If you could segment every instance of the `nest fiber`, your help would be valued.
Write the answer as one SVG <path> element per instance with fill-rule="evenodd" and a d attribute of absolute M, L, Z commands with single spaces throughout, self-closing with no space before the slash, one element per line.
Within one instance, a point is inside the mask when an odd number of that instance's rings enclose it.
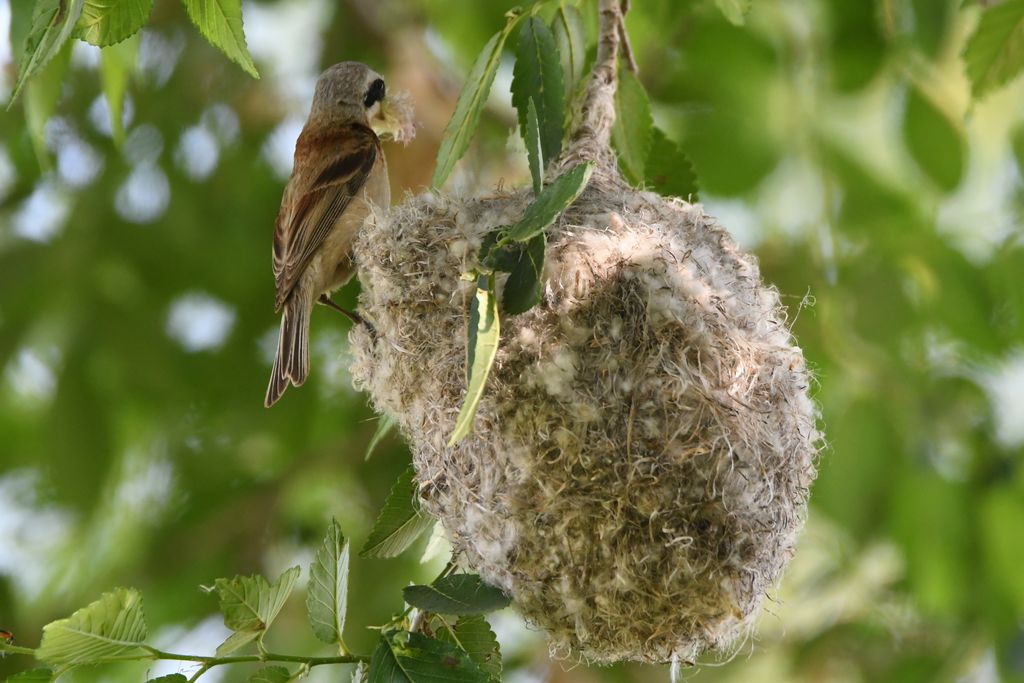
<path fill-rule="evenodd" d="M 361 312 L 376 326 L 375 338 L 363 327 L 352 331 L 356 385 L 369 391 L 377 408 L 394 416 L 411 444 L 425 509 L 440 518 L 466 564 L 512 596 L 524 617 L 549 633 L 553 653 L 596 661 L 691 661 L 708 648 L 722 652 L 746 632 L 791 555 L 814 474 L 817 444 L 816 409 L 808 394 L 810 378 L 800 349 L 794 343 L 776 290 L 763 285 L 755 259 L 739 251 L 729 236 L 696 206 L 624 187 L 596 176 L 591 185 L 549 231 L 542 303 L 522 315 L 503 317 L 498 355 L 477 414 L 474 432 L 455 447 L 447 447 L 465 392 L 467 310 L 474 286 L 459 275 L 475 267 L 484 234 L 519 218 L 529 201 L 529 192 L 460 200 L 429 193 L 409 200 L 363 231 L 355 250 L 362 285 Z"/>

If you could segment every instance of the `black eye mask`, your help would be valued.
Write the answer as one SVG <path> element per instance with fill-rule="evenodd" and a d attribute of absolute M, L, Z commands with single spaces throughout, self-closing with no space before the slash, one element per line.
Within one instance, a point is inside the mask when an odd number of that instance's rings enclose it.
<path fill-rule="evenodd" d="M 381 101 L 385 95 L 385 85 L 383 79 L 376 79 L 368 89 L 364 98 L 364 104 L 367 109 L 375 103 Z"/>

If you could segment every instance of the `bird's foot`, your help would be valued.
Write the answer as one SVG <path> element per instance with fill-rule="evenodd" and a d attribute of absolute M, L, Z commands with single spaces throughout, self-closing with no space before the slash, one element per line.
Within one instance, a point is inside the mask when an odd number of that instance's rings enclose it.
<path fill-rule="evenodd" d="M 376 338 L 376 331 L 373 325 L 357 314 L 342 307 L 337 304 L 326 294 L 323 294 L 319 297 L 318 302 L 339 312 L 344 315 L 355 324 L 360 325 L 365 325 L 375 340 Z"/>

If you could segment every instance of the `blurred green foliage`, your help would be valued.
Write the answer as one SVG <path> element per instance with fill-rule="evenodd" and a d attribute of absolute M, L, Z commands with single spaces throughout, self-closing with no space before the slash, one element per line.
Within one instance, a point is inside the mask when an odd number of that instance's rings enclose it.
<path fill-rule="evenodd" d="M 387 147 L 396 197 L 429 184 L 439 139 L 467 70 L 513 3 L 470 0 L 262 0 L 245 5 L 245 32 L 261 81 L 252 80 L 195 32 L 181 3 L 157 2 L 144 30 L 126 92 L 123 142 L 115 142 L 104 102 L 116 73 L 93 47 L 76 46 L 62 75 L 50 64 L 0 122 L 0 624 L 31 646 L 42 626 L 122 584 L 141 588 L 151 629 L 162 646 L 214 647 L 224 636 L 213 598 L 197 588 L 219 577 L 261 572 L 271 576 L 311 558 L 332 515 L 358 548 L 409 454 L 389 436 L 370 462 L 363 457 L 377 423 L 345 373 L 346 322 L 324 308 L 313 316 L 313 378 L 269 412 L 261 406 L 274 332 L 269 242 L 294 138 L 319 68 L 344 59 L 366 60 L 388 76 L 390 88 L 412 90 L 423 123 L 417 143 Z M 731 662 L 696 674 L 704 681 L 1024 681 L 1024 242 L 1023 238 L 1024 84 L 1013 67 L 1022 1 L 981 4 L 951 0 L 758 0 L 634 0 L 627 22 L 655 124 L 692 162 L 704 206 L 760 257 L 762 271 L 789 302 L 795 333 L 817 373 L 817 395 L 828 440 L 799 552 L 757 632 Z M 530 181 L 510 97 L 511 62 L 501 63 L 477 138 L 449 181 L 468 190 Z M 444 557 L 420 565 L 417 551 L 394 560 L 353 559 L 346 644 L 366 653 L 409 581 L 426 582 Z M 498 626 L 508 675 L 579 681 L 656 680 L 668 674 L 654 668 L 561 669 L 511 615 Z M 275 647 L 318 651 L 297 600 L 278 616 Z M 0 30 L 8 15 L 16 49 L 30 29 L 30 2 L 0 0 Z M 115 680 L 113 670 L 76 672 L 74 680 Z M 0 91 L 8 97 L 16 78 L 7 62 Z M 0 676 L 25 667 L 10 657 L 0 661 Z M 592 35 L 596 19 L 590 2 L 579 4 Z M 57 107 L 48 123 L 37 115 L 49 97 Z M 651 179 L 658 185 L 690 187 L 691 182 Z M 352 306 L 357 284 L 337 298 Z M 127 669 L 122 680 L 140 680 L 145 671 Z M 245 680 L 241 666 L 224 680 Z"/>

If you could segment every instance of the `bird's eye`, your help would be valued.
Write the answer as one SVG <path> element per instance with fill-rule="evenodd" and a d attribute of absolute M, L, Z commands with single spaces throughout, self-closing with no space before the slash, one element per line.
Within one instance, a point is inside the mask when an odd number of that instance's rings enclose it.
<path fill-rule="evenodd" d="M 365 107 L 369 108 L 375 103 L 381 101 L 385 95 L 385 85 L 383 80 L 378 78 L 371 84 L 366 93 L 364 99 L 364 103 Z"/>

